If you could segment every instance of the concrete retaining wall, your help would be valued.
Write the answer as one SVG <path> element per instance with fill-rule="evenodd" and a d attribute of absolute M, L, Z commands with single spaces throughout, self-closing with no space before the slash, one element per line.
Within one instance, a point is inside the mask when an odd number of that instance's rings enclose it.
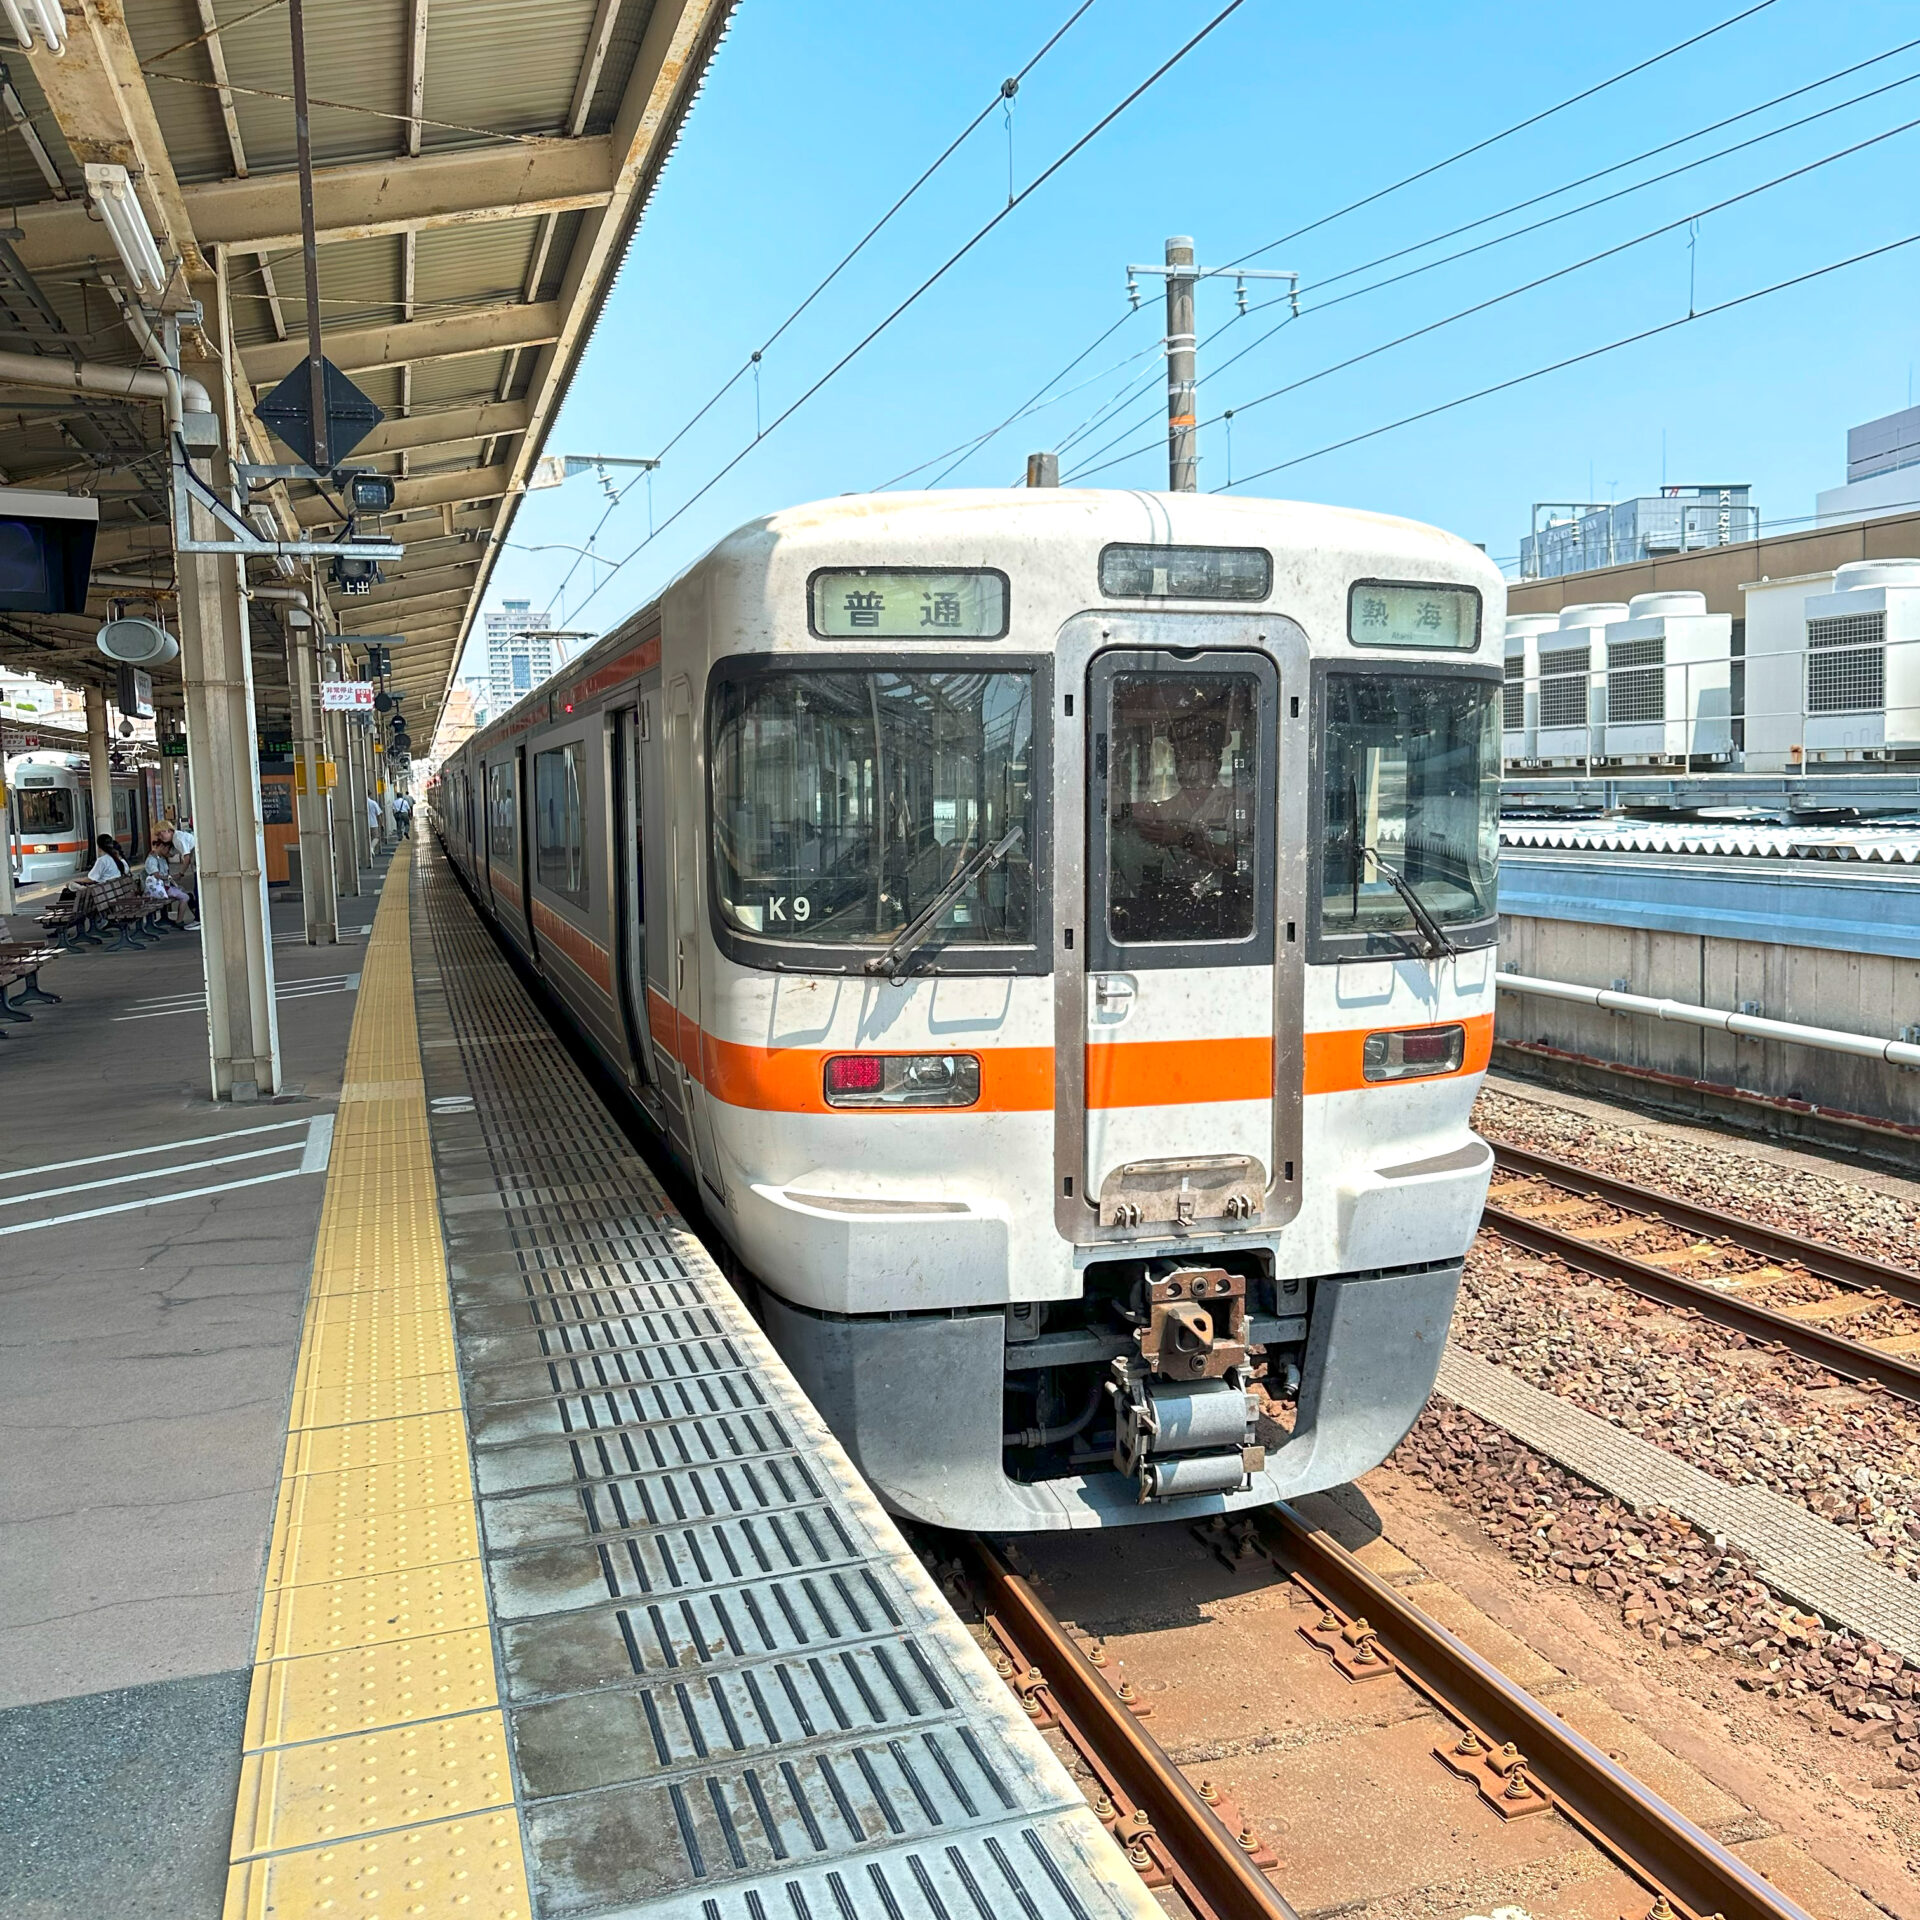
<path fill-rule="evenodd" d="M 1505 991 L 1498 1000 L 1497 1037 L 1502 1063 L 1568 1082 L 1596 1085 L 1595 1063 L 1638 1071 L 1653 1097 L 1790 1133 L 1853 1141 L 1904 1159 L 1920 1160 L 1920 1073 L 1871 1061 L 1735 1037 L 1645 1017 L 1620 1015 Z M 1500 964 L 1524 974 L 1601 988 L 1623 982 L 1626 991 L 1725 1009 L 1755 1001 L 1764 1016 L 1888 1038 L 1920 1020 L 1920 959 L 1516 914 L 1502 916 Z"/>

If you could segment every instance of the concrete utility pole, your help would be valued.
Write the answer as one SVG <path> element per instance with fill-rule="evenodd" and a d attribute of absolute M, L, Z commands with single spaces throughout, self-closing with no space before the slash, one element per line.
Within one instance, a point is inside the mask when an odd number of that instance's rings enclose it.
<path fill-rule="evenodd" d="M 106 696 L 102 690 L 89 686 L 84 691 L 89 763 L 89 785 L 93 819 L 93 837 L 113 833 L 115 824 L 112 798 L 111 753 Z M 94 846 L 88 845 L 86 865 L 93 864 Z"/>
<path fill-rule="evenodd" d="M 1197 491 L 1198 448 L 1194 393 L 1195 386 L 1194 249 L 1191 236 L 1174 236 L 1165 242 L 1166 350 L 1167 375 L 1169 491 Z"/>
<path fill-rule="evenodd" d="M 1196 492 L 1198 477 L 1197 417 L 1195 408 L 1196 368 L 1195 287 L 1200 278 L 1234 277 L 1240 312 L 1248 311 L 1244 283 L 1248 280 L 1285 280 L 1297 315 L 1297 273 L 1291 271 L 1200 267 L 1195 264 L 1194 243 L 1190 235 L 1167 238 L 1162 265 L 1130 265 L 1127 270 L 1129 298 L 1139 306 L 1137 275 L 1165 275 L 1169 492 Z"/>

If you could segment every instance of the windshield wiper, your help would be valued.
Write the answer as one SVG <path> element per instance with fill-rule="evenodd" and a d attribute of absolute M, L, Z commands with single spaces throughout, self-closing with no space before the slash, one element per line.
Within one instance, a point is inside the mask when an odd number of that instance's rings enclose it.
<path fill-rule="evenodd" d="M 898 985 L 905 978 L 906 964 L 925 939 L 941 912 L 974 880 L 989 871 L 1010 853 L 1023 837 L 1024 827 L 1016 824 L 999 842 L 983 847 L 964 863 L 913 920 L 904 927 L 885 952 L 864 963 L 863 971 L 870 975 L 886 974 L 891 984 Z"/>
<path fill-rule="evenodd" d="M 1423 956 L 1429 960 L 1458 955 L 1461 950 L 1451 941 L 1420 899 L 1416 891 L 1400 871 L 1383 860 L 1372 846 L 1363 846 L 1360 850 L 1363 857 L 1371 862 L 1379 873 L 1395 890 L 1407 907 L 1419 932 Z"/>

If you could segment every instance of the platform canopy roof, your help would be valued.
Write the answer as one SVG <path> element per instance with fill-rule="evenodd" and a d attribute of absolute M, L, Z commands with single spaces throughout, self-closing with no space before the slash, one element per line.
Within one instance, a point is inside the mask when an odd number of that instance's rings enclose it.
<path fill-rule="evenodd" d="M 380 523 L 406 550 L 368 595 L 330 598 L 342 631 L 403 634 L 394 672 L 416 740 L 428 740 L 519 501 L 615 276 L 724 29 L 734 0 L 304 0 L 324 351 L 387 416 L 351 457 L 395 477 L 396 509 Z M 202 310 L 185 339 L 188 373 L 233 351 L 239 451 L 256 462 L 290 461 L 251 410 L 304 357 L 306 321 L 287 0 L 88 0 L 66 9 L 66 50 L 0 48 L 0 181 L 13 237 L 0 239 L 0 352 L 137 366 L 144 355 L 125 314 L 127 275 L 84 185 L 87 162 L 125 165 L 163 255 L 179 264 L 161 304 Z M 104 677 L 91 634 L 112 603 L 165 594 L 172 580 L 162 414 L 152 402 L 54 391 L 0 377 L 0 485 L 95 495 L 102 511 L 87 618 L 0 613 L 0 661 L 78 683 Z M 298 481 L 263 493 L 283 529 L 337 526 L 335 501 Z M 260 608 L 255 661 L 263 711 L 286 707 L 273 610 Z"/>

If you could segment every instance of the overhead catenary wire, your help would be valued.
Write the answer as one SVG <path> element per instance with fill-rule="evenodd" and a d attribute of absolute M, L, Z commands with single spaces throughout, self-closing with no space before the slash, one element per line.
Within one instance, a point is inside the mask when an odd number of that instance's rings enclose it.
<path fill-rule="evenodd" d="M 1916 72 L 1782 125 L 1630 184 L 1504 233 L 1459 250 L 1327 299 L 1320 300 L 1306 309 L 1307 313 L 1318 314 L 1351 300 L 1401 284 L 1408 280 L 1544 230 L 1548 227 L 1677 178 L 1689 172 L 1791 132 L 1797 131 L 1828 117 L 1920 80 L 1920 72 Z M 1302 297 L 1318 294 L 1322 289 L 1431 245 L 1438 244 L 1487 221 L 1506 216 L 1497 214 L 1455 229 L 1450 233 L 1433 237 L 1356 267 L 1342 270 L 1301 290 Z M 1294 319 L 1306 316 L 1291 310 L 1284 318 L 1230 358 L 1211 369 L 1197 385 L 1217 376 L 1258 348 Z M 1571 188 L 1563 187 L 1521 205 L 1531 205 Z M 1255 304 L 1251 311 L 1257 312 L 1282 302 L 1268 301 Z M 1689 217 L 1696 219 L 1716 209 L 1710 208 Z M 1622 166 L 1636 163 L 1629 161 L 1618 164 Z M 1618 171 L 1617 167 L 1601 171 Z M 1686 138 L 1701 137 L 1697 133 Z M 1908 45 L 1920 45 L 1919 40 Z M 1599 177 L 1591 174 L 1588 180 Z"/>
<path fill-rule="evenodd" d="M 658 451 L 663 460 L 740 380 L 758 368 L 765 354 L 815 303 L 993 113 L 1007 101 L 1010 88 L 1015 90 L 1094 4 L 1096 0 L 1083 0 L 1016 73 L 1000 85 L 985 105 L 842 256 L 745 360 L 695 411 Z"/>
<path fill-rule="evenodd" d="M 1510 216 L 1678 148 L 1920 47 L 1920 38 L 1915 38 L 1759 103 L 1493 211 L 1312 282 L 1310 290 L 1317 291 Z M 1911 84 L 1917 75 L 1911 75 L 1843 101 L 1687 164 L 1701 165 L 1861 103 L 1900 86 Z M 1677 169 L 1639 183 L 1628 192 L 1673 176 Z M 1253 303 L 1252 312 L 1281 303 L 1271 300 Z M 1598 200 L 1586 203 L 1587 208 L 1604 203 Z"/>
<path fill-rule="evenodd" d="M 1704 137 L 1724 127 L 1797 97 L 1883 61 L 1920 44 L 1920 40 L 1914 40 L 1902 44 L 1872 57 L 1835 71 L 1819 80 L 1807 83 L 1767 101 L 1720 120 L 1630 157 L 1567 182 L 1496 212 L 1481 216 L 1475 220 L 1428 237 L 1407 247 L 1342 272 L 1319 284 L 1326 285 L 1361 272 L 1369 271 L 1372 267 L 1387 263 L 1410 252 L 1416 252 L 1427 246 L 1438 244 L 1480 225 L 1502 218 L 1565 192 L 1572 191 L 1595 180 L 1687 143 L 1691 140 Z M 1356 202 L 1340 212 L 1350 211 L 1359 206 L 1381 197 L 1428 174 L 1495 143 L 1526 127 L 1538 124 L 1543 120 L 1624 80 L 1696 44 L 1701 40 L 1721 31 L 1763 9 L 1756 7 L 1751 7 L 1699 35 L 1694 36 L 1675 45 L 1658 54 L 1573 95 L 1499 133 L 1437 163 L 1371 196 L 1367 200 Z M 956 454 L 964 458 L 973 451 L 984 445 L 1007 427 L 1034 411 L 1045 388 L 1010 414 L 997 426 L 949 450 L 949 454 L 944 454 L 908 470 L 885 484 L 890 487 L 931 465 Z M 1248 354 L 1271 338 L 1278 328 L 1272 328 L 1227 360 L 1201 377 L 1201 384 Z M 1298 230 L 1294 235 L 1284 236 L 1282 241 L 1277 241 L 1240 257 L 1234 264 L 1239 264 L 1282 243 L 1286 239 L 1295 237 L 1340 217 L 1341 213 L 1337 212 Z M 1275 302 L 1259 302 L 1247 311 L 1258 312 Z M 1075 365 L 1093 349 L 1089 346 L 1069 365 Z M 1115 438 L 1125 438 L 1127 433 L 1135 430 L 1132 424 Z M 1087 457 L 1097 459 L 1099 454 L 1107 449 L 1103 446 Z M 1055 452 L 1065 451 L 1064 443 L 1056 446 Z M 1246 316 L 1242 314 L 1236 314 L 1235 319 Z M 1108 336 L 1104 334 L 1099 338 L 1103 339 Z M 1109 446 L 1114 443 L 1110 441 L 1105 445 Z M 1294 317 L 1290 312 L 1289 320 Z M 1144 446 L 1139 451 L 1147 450 Z M 1055 376 L 1056 380 L 1063 376 Z"/>
<path fill-rule="evenodd" d="M 1776 0 L 1762 0 L 1683 40 L 1506 127 L 1237 257 L 1228 265 L 1236 267 L 1377 202 L 1547 120 L 1769 9 Z"/>
<path fill-rule="evenodd" d="M 744 444 L 645 539 L 630 550 L 576 608 L 576 616 L 627 564 L 687 512 L 773 432 L 796 413 L 937 284 L 1027 200 L 1246 4 L 1248 0 L 1230 0 L 1071 144 L 972 234 L 778 415 L 763 434 Z"/>
<path fill-rule="evenodd" d="M 1396 419 L 1260 469 L 1216 491 L 1225 492 L 1366 441 L 1631 346 L 1920 243 L 1920 231 L 1694 311 Z"/>
<path fill-rule="evenodd" d="M 1396 336 L 1233 406 L 1237 416 L 1413 342 L 1456 323 L 1665 235 L 1920 127 L 1919 116 L 1671 220 Z M 1103 464 L 1113 466 L 1148 449 L 1145 442 Z M 1076 479 L 1105 468 L 1076 469 Z M 1221 416 L 1215 414 L 1200 424 L 1215 425 Z"/>
<path fill-rule="evenodd" d="M 1339 271 L 1275 299 L 1255 302 L 1235 319 L 1285 304 L 1289 313 L 1226 359 L 1209 367 L 1194 384 L 1204 386 L 1259 349 L 1295 321 L 1392 286 L 1620 198 L 1870 100 L 1920 79 L 1920 74 L 1911 74 L 1644 180 L 1491 239 L 1300 310 L 1297 302 L 1349 279 L 1550 200 L 1832 84 L 1920 46 L 1920 39 L 1911 39 L 1762 102 L 1498 209 Z M 1087 457 L 1091 461 L 1146 423 L 1144 416 Z M 1158 439 L 1143 442 L 1107 465 L 1155 449 Z M 1088 469 L 1084 466 L 1068 477 L 1081 477 Z M 1225 414 L 1200 424 L 1213 424 Z"/>
<path fill-rule="evenodd" d="M 1159 342 L 1056 394 L 1051 391 L 1136 315 L 1130 308 L 1102 331 L 1030 397 L 997 424 L 901 472 L 871 490 L 886 491 L 934 466 L 967 456 L 981 448 L 1019 420 L 1142 357 L 1144 353 L 1158 352 Z"/>

